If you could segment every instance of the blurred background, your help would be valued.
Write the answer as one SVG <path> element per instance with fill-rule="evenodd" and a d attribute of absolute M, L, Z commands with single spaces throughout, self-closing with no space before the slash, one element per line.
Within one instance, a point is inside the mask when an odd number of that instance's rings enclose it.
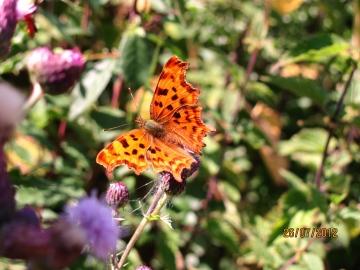
<path fill-rule="evenodd" d="M 360 133 L 360 74 L 358 69 L 360 38 L 360 1 L 318 0 L 311 1 L 291 0 L 186 0 L 128 0 L 48 0 L 34 2 L 37 6 L 34 19 L 37 31 L 32 39 L 26 32 L 26 24 L 19 21 L 12 41 L 11 52 L 0 64 L 0 76 L 29 97 L 33 88 L 26 65 L 27 57 L 36 48 L 45 46 L 57 53 L 69 48 L 81 52 L 86 61 L 86 68 L 73 89 L 61 95 L 47 93 L 36 100 L 5 147 L 10 177 L 15 186 L 18 207 L 29 205 L 41 215 L 44 228 L 53 222 L 68 204 L 94 189 L 104 194 L 110 182 L 123 181 L 130 191 L 130 203 L 119 210 L 132 232 L 118 243 L 118 252 L 124 248 L 151 201 L 151 189 L 157 176 L 150 170 L 138 176 L 125 166 L 117 167 L 111 175 L 95 162 L 96 155 L 104 146 L 124 132 L 136 127 L 135 120 L 138 115 L 148 119 L 151 99 L 163 65 L 174 54 L 191 65 L 185 76 L 188 82 L 202 90 L 198 101 L 203 109 L 203 121 L 218 130 L 206 137 L 200 169 L 188 180 L 185 192 L 173 198 L 163 211 L 171 216 L 173 231 L 162 221 L 149 224 L 129 255 L 127 270 L 143 264 L 158 269 L 360 269 L 360 211 L 359 151 Z M 67 269 L 111 269 L 102 262 L 84 255 Z M 304 235 L 295 237 L 289 228 L 324 228 L 331 232 L 318 238 Z M 25 269 L 23 263 L 0 258 L 1 269 Z M 129 125 L 110 131 L 102 130 L 124 124 Z M 127 89 L 132 89 L 134 101 Z"/>

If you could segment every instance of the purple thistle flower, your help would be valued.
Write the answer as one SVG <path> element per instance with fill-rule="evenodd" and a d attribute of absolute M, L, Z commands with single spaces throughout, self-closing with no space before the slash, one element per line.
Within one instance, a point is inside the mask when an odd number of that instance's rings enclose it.
<path fill-rule="evenodd" d="M 18 1 L 12 0 L 2 0 L 0 6 L 0 59 L 2 59 L 6 57 L 10 51 L 11 41 L 12 38 L 14 34 L 17 22 L 16 9 L 16 3 Z"/>
<path fill-rule="evenodd" d="M 27 0 L 0 0 L 0 59 L 4 59 L 10 51 L 11 44 L 11 40 L 14 34 L 17 23 L 20 20 L 24 20 L 29 23 L 31 20 L 28 16 L 32 14 L 36 10 L 36 6 L 31 1 Z"/>
<path fill-rule="evenodd" d="M 31 52 L 27 60 L 27 68 L 30 74 L 31 79 L 34 83 L 38 83 L 41 85 L 43 92 L 53 95 L 57 95 L 62 94 L 68 91 L 76 84 L 85 68 L 86 63 L 81 52 L 74 50 L 66 50 L 59 54 L 53 54 L 49 48 L 45 47 L 40 47 Z"/>
<path fill-rule="evenodd" d="M 108 206 L 101 202 L 94 196 L 85 197 L 75 205 L 68 206 L 65 210 L 69 221 L 80 226 L 85 232 L 87 239 L 87 243 L 90 247 L 90 253 L 99 258 L 106 259 L 110 254 L 116 250 L 116 245 L 120 230 L 112 217 L 112 211 Z"/>
<path fill-rule="evenodd" d="M 32 0 L 19 0 L 13 2 L 17 2 L 16 9 L 17 20 L 26 20 L 26 16 L 30 14 L 32 14 L 36 11 L 36 7 L 33 2 Z"/>

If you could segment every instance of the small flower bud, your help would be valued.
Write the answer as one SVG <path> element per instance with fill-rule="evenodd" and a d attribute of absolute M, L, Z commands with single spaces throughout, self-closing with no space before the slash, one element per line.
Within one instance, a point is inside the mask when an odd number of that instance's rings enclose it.
<path fill-rule="evenodd" d="M 138 270 L 153 270 L 151 268 L 145 265 L 141 265 L 143 266 L 139 266 L 135 269 Z"/>
<path fill-rule="evenodd" d="M 185 180 L 187 179 L 182 177 L 183 181 L 181 182 L 176 181 L 172 174 L 168 172 L 162 172 L 160 176 L 160 186 L 164 192 L 165 191 L 168 194 L 175 196 L 180 194 L 185 190 L 187 181 Z"/>
<path fill-rule="evenodd" d="M 35 49 L 31 52 L 27 60 L 27 68 L 30 74 L 31 79 L 35 85 L 35 83 L 39 83 L 46 94 L 57 95 L 62 94 L 70 90 L 76 83 L 79 79 L 85 67 L 86 63 L 81 53 L 76 50 L 66 50 L 59 54 L 53 54 L 51 50 L 45 47 Z"/>
<path fill-rule="evenodd" d="M 106 196 L 106 200 L 107 204 L 111 206 L 115 206 L 117 208 L 124 207 L 128 202 L 130 198 L 130 197 L 129 191 L 125 184 L 121 182 L 116 182 L 118 183 L 111 183 L 107 191 Z"/>
<path fill-rule="evenodd" d="M 196 161 L 191 164 L 191 169 L 183 169 L 182 174 L 181 172 L 181 177 L 183 181 L 181 182 L 176 181 L 172 174 L 168 172 L 163 172 L 160 177 L 160 185 L 163 190 L 167 193 L 174 196 L 180 194 L 185 190 L 187 181 L 186 183 L 187 178 L 191 176 L 198 169 L 200 165 L 200 160 L 196 155 L 192 155 L 195 160 Z"/>

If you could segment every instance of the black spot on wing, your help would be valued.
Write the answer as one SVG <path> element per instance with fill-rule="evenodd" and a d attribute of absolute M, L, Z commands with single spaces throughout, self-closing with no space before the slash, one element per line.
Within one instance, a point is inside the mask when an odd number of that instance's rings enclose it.
<path fill-rule="evenodd" d="M 186 102 L 185 98 L 181 98 L 180 101 L 181 106 L 182 105 L 186 104 Z"/>
<path fill-rule="evenodd" d="M 129 146 L 129 145 L 126 139 L 122 139 L 121 141 L 120 139 L 120 142 L 124 148 L 130 147 Z"/>
<path fill-rule="evenodd" d="M 160 95 L 167 96 L 168 92 L 168 89 L 160 89 L 159 87 L 158 91 L 158 95 Z"/>

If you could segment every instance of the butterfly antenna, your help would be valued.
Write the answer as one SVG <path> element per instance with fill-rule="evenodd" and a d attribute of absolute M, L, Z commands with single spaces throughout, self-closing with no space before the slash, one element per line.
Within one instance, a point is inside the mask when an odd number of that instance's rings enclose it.
<path fill-rule="evenodd" d="M 126 123 L 128 124 L 125 124 L 113 127 L 109 128 L 102 129 L 105 131 L 113 130 L 127 125 L 130 125 L 130 123 Z"/>
<path fill-rule="evenodd" d="M 138 107 L 136 103 L 135 99 L 132 92 L 131 88 L 129 87 L 128 89 L 133 101 L 138 113 L 139 117 L 142 118 Z"/>

